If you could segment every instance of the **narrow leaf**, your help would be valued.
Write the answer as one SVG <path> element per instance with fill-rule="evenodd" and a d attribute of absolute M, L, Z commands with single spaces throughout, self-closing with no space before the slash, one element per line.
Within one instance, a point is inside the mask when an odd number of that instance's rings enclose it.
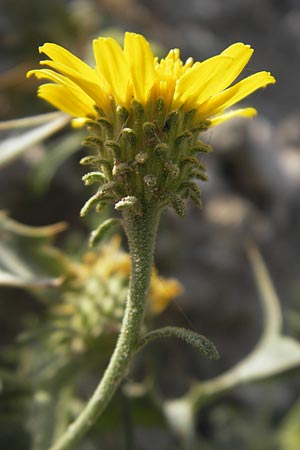
<path fill-rule="evenodd" d="M 192 346 L 197 350 L 204 356 L 210 359 L 218 359 L 219 355 L 217 350 L 213 344 L 205 337 L 193 331 L 184 328 L 178 327 L 169 326 L 152 331 L 146 334 L 141 340 L 139 344 L 138 350 L 139 350 L 153 340 L 168 337 L 175 337 L 180 339 L 184 341 Z"/>
<path fill-rule="evenodd" d="M 64 114 L 60 112 L 52 112 L 50 113 L 46 113 L 33 116 L 29 116 L 22 118 L 9 120 L 0 122 L 0 131 L 5 130 L 23 128 L 31 127 L 37 125 L 43 124 L 59 117 L 62 117 Z"/>

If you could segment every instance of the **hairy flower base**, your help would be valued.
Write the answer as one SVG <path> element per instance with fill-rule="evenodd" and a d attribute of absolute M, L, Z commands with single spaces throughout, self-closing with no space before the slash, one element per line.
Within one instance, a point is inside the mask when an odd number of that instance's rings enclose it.
<path fill-rule="evenodd" d="M 95 204 L 98 210 L 105 206 L 107 202 L 113 202 L 116 209 L 130 208 L 138 214 L 142 214 L 145 207 L 150 203 L 154 203 L 162 207 L 170 205 L 181 217 L 184 213 L 184 201 L 190 198 L 195 201 L 198 207 L 201 203 L 200 192 L 196 179 L 207 180 L 204 166 L 196 156 L 200 153 L 206 153 L 211 150 L 210 146 L 198 141 L 199 133 L 209 127 L 209 121 L 198 122 L 194 120 L 195 110 L 185 113 L 181 110 L 173 112 L 167 115 L 163 99 L 159 99 L 154 107 L 154 119 L 150 120 L 149 113 L 140 103 L 134 101 L 128 110 L 123 107 L 116 107 L 116 119 L 113 123 L 103 116 L 85 121 L 90 135 L 85 139 L 84 144 L 94 149 L 95 155 L 82 158 L 81 163 L 85 165 L 91 165 L 93 170 L 86 174 L 83 178 L 87 185 L 94 183 L 99 184 L 99 188 L 93 197 L 89 199 L 82 209 L 81 214 L 85 215 Z"/>

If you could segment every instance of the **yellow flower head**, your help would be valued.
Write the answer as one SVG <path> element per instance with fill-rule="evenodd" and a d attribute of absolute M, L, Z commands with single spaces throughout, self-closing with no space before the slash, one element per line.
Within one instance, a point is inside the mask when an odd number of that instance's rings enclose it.
<path fill-rule="evenodd" d="M 210 147 L 198 141 L 200 132 L 235 116 L 251 117 L 256 114 L 255 108 L 245 108 L 229 111 L 230 107 L 260 88 L 276 81 L 269 72 L 263 71 L 254 74 L 232 85 L 250 59 L 253 49 L 248 45 L 236 42 L 221 53 L 204 61 L 194 63 L 191 57 L 183 64 L 178 49 L 173 49 L 161 60 L 154 56 L 147 40 L 141 34 L 125 33 L 123 49 L 114 39 L 101 37 L 93 41 L 95 67 L 91 67 L 57 44 L 45 43 L 39 50 L 50 58 L 40 63 L 48 68 L 28 71 L 29 76 L 33 74 L 39 79 L 45 79 L 51 81 L 39 87 L 38 95 L 55 106 L 73 117 L 73 124 L 79 126 L 86 125 L 93 134 L 86 139 L 85 144 L 96 150 L 96 155 L 85 158 L 81 164 L 91 164 L 94 169 L 83 178 L 87 184 L 98 182 L 100 187 L 96 194 L 87 202 L 82 211 L 82 216 L 95 204 L 99 209 L 108 201 L 113 201 L 117 209 L 130 208 L 140 215 L 151 201 L 161 206 L 171 205 L 179 215 L 183 215 L 185 199 L 190 198 L 200 205 L 200 190 L 194 179 L 206 180 L 205 168 L 196 156 L 200 152 L 208 152 Z"/>
<path fill-rule="evenodd" d="M 264 71 L 256 73 L 231 86 L 248 62 L 254 51 L 251 47 L 242 43 L 235 43 L 218 55 L 201 62 L 194 63 L 191 57 L 185 63 L 181 62 L 179 49 L 170 50 L 167 56 L 160 60 L 154 56 L 147 40 L 142 35 L 126 32 L 123 49 L 114 39 L 101 37 L 93 41 L 94 56 L 96 64 L 93 69 L 61 46 L 49 42 L 39 48 L 40 52 L 46 54 L 50 59 L 41 61 L 42 65 L 50 67 L 50 69 L 30 70 L 28 76 L 33 74 L 38 78 L 48 79 L 53 83 L 42 85 L 39 89 L 38 95 L 60 109 L 75 117 L 85 118 L 95 116 L 95 108 L 102 110 L 109 119 L 113 118 L 116 104 L 130 109 L 131 101 L 135 100 L 144 106 L 150 103 L 155 104 L 158 99 L 163 98 L 169 112 L 182 108 L 186 111 L 196 109 L 198 119 L 210 119 L 210 125 L 215 125 L 236 115 L 252 116 L 256 111 L 251 107 L 228 112 L 227 109 L 258 89 L 275 82 L 275 78 L 268 72 Z"/>

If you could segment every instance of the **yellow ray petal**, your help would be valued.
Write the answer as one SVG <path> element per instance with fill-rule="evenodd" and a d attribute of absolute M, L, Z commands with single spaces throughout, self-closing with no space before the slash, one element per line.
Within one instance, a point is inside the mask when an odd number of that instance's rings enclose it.
<path fill-rule="evenodd" d="M 51 84 L 45 84 L 40 86 L 38 90 L 38 96 L 42 98 L 50 103 L 57 108 L 75 117 L 85 117 L 94 113 L 93 102 L 83 93 L 81 93 L 77 90 L 68 89 L 66 86 Z"/>
<path fill-rule="evenodd" d="M 242 43 L 237 43 L 230 46 L 222 52 L 219 56 L 223 56 L 227 57 L 217 69 L 215 73 L 212 72 L 212 76 L 205 85 L 201 87 L 201 92 L 195 91 L 194 97 L 192 95 L 188 107 L 195 107 L 216 93 L 222 91 L 230 85 L 235 80 L 249 60 L 254 50 L 249 46 Z"/>
<path fill-rule="evenodd" d="M 155 82 L 154 56 L 147 40 L 141 35 L 126 32 L 124 40 L 124 53 L 129 65 L 134 95 L 136 99 L 144 105 L 148 99 L 149 93 Z"/>
<path fill-rule="evenodd" d="M 177 108 L 189 101 L 189 103 L 197 101 L 199 103 L 204 102 L 206 98 L 210 96 L 211 92 L 215 92 L 216 87 L 220 81 L 220 74 L 229 66 L 232 61 L 232 57 L 225 55 L 218 55 L 208 59 L 201 63 L 195 63 L 190 70 L 187 70 L 177 82 L 172 107 Z M 192 106 L 194 105 L 187 105 L 187 107 Z"/>
<path fill-rule="evenodd" d="M 62 75 L 50 69 L 34 69 L 36 70 L 31 70 L 27 73 L 27 77 L 29 77 L 33 75 L 38 79 L 46 79 L 54 82 L 58 84 L 60 84 L 74 88 L 80 89 L 76 84 L 72 82 L 69 78 Z"/>
<path fill-rule="evenodd" d="M 93 78 L 95 74 L 92 68 L 80 59 L 70 52 L 62 47 L 56 44 L 50 43 L 45 43 L 44 45 L 39 47 L 39 52 L 46 54 L 50 58 L 55 61 L 64 65 L 68 66 L 78 72 L 85 76 Z"/>
<path fill-rule="evenodd" d="M 199 108 L 199 115 L 203 116 L 207 116 L 213 114 L 218 113 L 238 102 L 249 95 L 254 92 L 258 89 L 274 83 L 277 81 L 275 79 L 269 72 L 263 71 L 252 75 L 242 80 L 235 85 L 220 93 L 214 96 Z"/>
<path fill-rule="evenodd" d="M 231 111 L 229 111 L 223 114 L 210 119 L 210 126 L 213 126 L 218 125 L 221 123 L 234 117 L 238 117 L 238 116 L 242 117 L 246 117 L 250 118 L 256 115 L 257 113 L 256 108 L 252 108 L 248 107 L 250 108 L 244 108 Z"/>
<path fill-rule="evenodd" d="M 46 65 L 56 70 L 68 78 L 91 97 L 99 107 L 103 109 L 109 115 L 110 107 L 110 101 L 108 97 L 94 71 L 93 72 L 93 78 L 86 77 L 72 68 L 65 65 L 61 63 L 54 61 L 47 60 L 39 62 L 42 65 Z"/>
<path fill-rule="evenodd" d="M 102 76 L 103 76 L 110 87 L 118 103 L 125 105 L 128 103 L 128 91 L 130 78 L 129 67 L 123 52 L 119 44 L 113 38 L 103 38 L 94 39 L 93 44 L 94 52 L 97 68 Z"/>
<path fill-rule="evenodd" d="M 254 74 L 242 80 L 231 88 L 233 93 L 232 97 L 228 99 L 225 103 L 221 105 L 221 108 L 224 109 L 236 103 L 257 90 L 257 89 L 265 87 L 269 84 L 274 84 L 276 81 L 274 77 L 269 72 L 263 71 Z"/>
<path fill-rule="evenodd" d="M 81 89 L 73 82 L 68 78 L 52 70 L 48 69 L 38 69 L 36 70 L 32 70 L 27 73 L 27 76 L 35 75 L 39 79 L 46 79 L 54 82 L 66 88 L 66 92 L 68 92 L 68 96 L 73 95 L 78 99 L 79 99 L 82 104 L 82 110 L 86 109 L 90 114 L 95 112 L 94 108 L 95 102 Z"/>
<path fill-rule="evenodd" d="M 249 61 L 254 51 L 250 46 L 242 43 L 235 43 L 224 50 L 221 54 L 222 55 L 228 56 L 232 58 L 232 61 L 226 72 L 220 74 L 219 87 L 220 91 L 228 87 L 238 76 Z"/>

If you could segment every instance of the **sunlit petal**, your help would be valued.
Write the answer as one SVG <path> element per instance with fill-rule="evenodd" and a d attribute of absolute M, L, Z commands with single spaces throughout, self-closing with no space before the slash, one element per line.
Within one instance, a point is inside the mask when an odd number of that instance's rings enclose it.
<path fill-rule="evenodd" d="M 220 91 L 226 88 L 236 79 L 248 62 L 252 55 L 254 50 L 248 45 L 241 43 L 235 43 L 224 50 L 221 54 L 222 55 L 228 56 L 232 58 L 232 61 L 226 72 L 221 74 L 220 78 L 219 87 L 218 85 Z"/>
<path fill-rule="evenodd" d="M 64 65 L 68 66 L 78 72 L 85 76 L 90 77 L 94 77 L 93 69 L 87 64 L 67 50 L 60 46 L 56 44 L 52 43 L 46 43 L 38 48 L 41 54 L 43 53 L 53 60 Z"/>
<path fill-rule="evenodd" d="M 232 110 L 234 111 L 229 111 L 223 114 L 210 119 L 211 125 L 212 126 L 218 125 L 223 122 L 235 117 L 246 117 L 250 118 L 255 116 L 257 113 L 256 109 L 252 108 L 241 108 L 243 109 Z"/>
<path fill-rule="evenodd" d="M 55 107 L 75 117 L 84 117 L 94 114 L 94 104 L 90 98 L 77 90 L 73 90 L 61 85 L 57 85 L 50 83 L 52 84 L 44 84 L 40 86 L 38 92 L 38 96 L 42 98 L 50 103 Z"/>
<path fill-rule="evenodd" d="M 39 62 L 42 65 L 46 65 L 54 69 L 62 74 L 67 78 L 68 78 L 91 97 L 102 110 L 109 111 L 109 100 L 105 91 L 99 82 L 94 70 L 93 71 L 93 77 L 86 77 L 80 73 L 73 69 L 59 62 L 47 60 Z"/>
<path fill-rule="evenodd" d="M 141 35 L 133 33 L 125 33 L 124 46 L 124 53 L 129 65 L 133 88 L 134 97 L 143 104 L 147 101 L 150 91 L 155 81 L 154 57 L 148 41 Z"/>
<path fill-rule="evenodd" d="M 218 55 L 201 63 L 195 63 L 192 68 L 184 73 L 177 83 L 174 95 L 174 101 L 171 108 L 178 108 L 180 104 L 188 102 L 190 103 L 196 100 L 200 103 L 206 100 L 215 90 L 218 85 L 222 72 L 232 63 L 232 58 L 225 55 Z"/>
<path fill-rule="evenodd" d="M 101 37 L 93 41 L 94 52 L 97 68 L 102 76 L 103 76 L 110 87 L 118 103 L 125 104 L 128 102 L 128 92 L 130 79 L 129 66 L 122 50 L 119 44 L 113 38 L 101 38 Z"/>
<path fill-rule="evenodd" d="M 275 83 L 275 79 L 269 72 L 263 71 L 252 75 L 242 80 L 235 85 L 220 93 L 215 95 L 206 103 L 200 107 L 199 111 L 199 115 L 203 116 L 207 116 L 216 113 L 220 112 L 238 102 L 257 90 L 258 89 L 266 86 L 269 84 Z"/>

